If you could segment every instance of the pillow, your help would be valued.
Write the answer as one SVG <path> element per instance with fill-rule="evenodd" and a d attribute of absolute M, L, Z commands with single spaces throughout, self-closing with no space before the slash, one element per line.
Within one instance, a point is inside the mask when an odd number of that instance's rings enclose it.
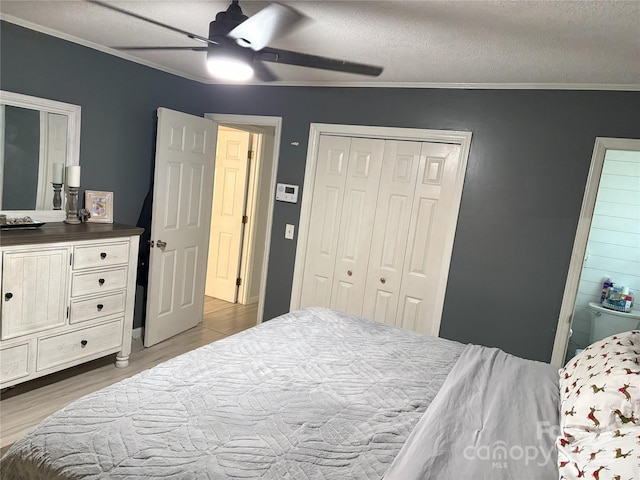
<path fill-rule="evenodd" d="M 626 427 L 598 434 L 589 434 L 580 440 L 568 445 L 561 441 L 558 444 L 559 479 L 569 480 L 581 478 L 594 479 L 629 479 L 638 478 L 640 447 L 640 428 Z"/>
<path fill-rule="evenodd" d="M 561 399 L 560 426 L 566 442 L 572 442 L 587 434 L 603 432 L 633 426 L 640 426 L 640 337 L 640 331 L 630 331 L 609 337 L 592 344 L 571 360 L 564 368 L 560 369 L 560 391 Z"/>

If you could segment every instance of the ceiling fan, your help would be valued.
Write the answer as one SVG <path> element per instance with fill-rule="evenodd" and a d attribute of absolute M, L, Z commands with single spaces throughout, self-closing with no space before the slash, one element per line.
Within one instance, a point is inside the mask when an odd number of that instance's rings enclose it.
<path fill-rule="evenodd" d="M 207 45 L 189 47 L 177 46 L 115 47 L 121 50 L 186 50 L 207 52 L 207 68 L 212 75 L 221 78 L 235 80 L 247 80 L 254 76 L 263 81 L 273 81 L 279 79 L 263 62 L 268 62 L 373 76 L 378 76 L 383 71 L 382 67 L 352 62 L 286 50 L 267 47 L 273 39 L 283 35 L 303 22 L 306 17 L 291 7 L 276 3 L 271 4 L 251 17 L 244 15 L 237 0 L 233 0 L 226 11 L 219 12 L 209 26 L 209 37 L 204 37 L 115 6 L 102 0 L 86 0 L 89 2 L 185 35 L 191 39 L 202 42 Z"/>

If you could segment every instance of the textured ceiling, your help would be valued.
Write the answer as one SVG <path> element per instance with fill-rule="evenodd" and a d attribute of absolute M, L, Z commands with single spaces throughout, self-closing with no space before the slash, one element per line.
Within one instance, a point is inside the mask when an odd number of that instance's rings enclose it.
<path fill-rule="evenodd" d="M 280 1 L 294 7 L 311 19 L 301 28 L 274 42 L 269 46 L 383 66 L 385 71 L 377 78 L 298 67 L 268 64 L 282 80 L 275 84 L 298 85 L 524 87 L 640 89 L 640 1 L 630 1 L 372 1 L 366 0 L 322 1 Z M 206 72 L 203 52 L 121 52 L 107 48 L 116 46 L 203 45 L 179 34 L 92 4 L 80 1 L 59 1 L 1 0 L 0 14 L 3 19 L 81 43 L 176 74 L 207 83 L 215 83 Z M 117 6 L 206 37 L 209 23 L 218 11 L 227 9 L 227 1 L 110 1 Z M 241 1 L 244 13 L 250 16 L 266 6 L 269 2 Z"/>

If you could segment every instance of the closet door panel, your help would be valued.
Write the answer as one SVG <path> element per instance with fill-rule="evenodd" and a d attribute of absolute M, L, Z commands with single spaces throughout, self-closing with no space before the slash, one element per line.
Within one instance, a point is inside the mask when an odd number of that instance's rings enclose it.
<path fill-rule="evenodd" d="M 311 306 L 330 306 L 339 229 L 342 212 L 351 140 L 345 137 L 320 136 L 319 148 L 310 224 L 303 279 L 300 308 Z"/>
<path fill-rule="evenodd" d="M 422 147 L 415 194 L 408 237 L 400 296 L 398 317 L 402 323 L 398 326 L 424 333 L 432 334 L 433 314 L 435 307 L 436 292 L 446 288 L 446 267 L 444 273 L 442 264 L 447 240 L 446 236 L 447 226 L 452 222 L 456 222 L 457 218 L 446 215 L 451 211 L 454 195 L 453 188 L 460 152 L 459 145 L 427 143 L 423 143 Z"/>
<path fill-rule="evenodd" d="M 421 142 L 390 141 L 386 142 L 377 202 L 367 276 L 363 309 L 363 316 L 384 323 L 395 325 L 397 321 L 398 302 L 405 258 L 405 252 L 411 217 L 411 213 L 420 159 Z"/>
<path fill-rule="evenodd" d="M 384 140 L 360 138 L 352 138 L 346 178 L 344 198 L 338 240 L 331 305 L 334 309 L 358 315 L 362 314 L 368 263 L 369 259 L 378 194 L 378 189 L 382 167 L 385 144 Z"/>

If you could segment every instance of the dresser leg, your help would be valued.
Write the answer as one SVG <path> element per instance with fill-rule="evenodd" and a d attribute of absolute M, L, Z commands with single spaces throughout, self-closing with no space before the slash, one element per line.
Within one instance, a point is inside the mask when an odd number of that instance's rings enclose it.
<path fill-rule="evenodd" d="M 115 366 L 118 368 L 124 368 L 128 366 L 129 364 L 129 356 L 123 356 L 117 355 L 116 358 Z"/>

